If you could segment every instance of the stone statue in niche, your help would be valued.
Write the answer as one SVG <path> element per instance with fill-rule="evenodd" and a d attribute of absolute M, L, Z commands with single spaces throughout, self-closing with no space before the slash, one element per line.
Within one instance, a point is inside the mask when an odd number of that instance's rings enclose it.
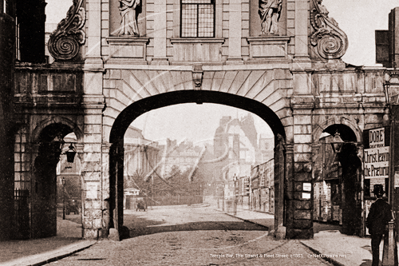
<path fill-rule="evenodd" d="M 279 20 L 282 8 L 282 0 L 259 0 L 259 12 L 261 19 L 261 30 L 262 34 L 270 35 L 271 34 L 278 34 L 278 20 Z"/>
<path fill-rule="evenodd" d="M 121 20 L 121 26 L 118 35 L 128 35 L 139 36 L 139 30 L 137 21 L 137 17 L 138 15 L 141 2 L 141 0 L 119 0 L 119 4 L 120 4 L 119 8 L 122 19 Z"/>

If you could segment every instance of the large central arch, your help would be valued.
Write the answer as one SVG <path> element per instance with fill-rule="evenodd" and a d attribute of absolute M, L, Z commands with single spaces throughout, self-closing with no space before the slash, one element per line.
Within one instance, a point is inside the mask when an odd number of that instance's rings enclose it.
<path fill-rule="evenodd" d="M 132 104 L 123 110 L 116 119 L 112 127 L 110 134 L 110 143 L 115 143 L 121 140 L 126 130 L 135 119 L 142 114 L 151 110 L 177 104 L 188 103 L 210 103 L 221 104 L 243 109 L 256 114 L 268 123 L 272 130 L 275 136 L 279 133 L 285 140 L 285 133 L 284 128 L 278 116 L 267 106 L 257 101 L 240 96 L 216 91 L 211 91 L 195 90 L 193 91 L 179 91 L 163 93 L 140 100 Z"/>
<path fill-rule="evenodd" d="M 283 225 L 284 215 L 284 208 L 283 197 L 284 193 L 285 167 L 285 153 L 283 144 L 286 138 L 284 127 L 279 118 L 269 107 L 257 101 L 240 96 L 216 91 L 191 90 L 187 91 L 178 91 L 165 93 L 143 99 L 133 103 L 122 111 L 115 120 L 110 133 L 110 141 L 111 145 L 110 152 L 110 191 L 109 208 L 110 222 L 109 227 L 117 229 L 120 233 L 123 223 L 123 176 L 124 154 L 124 135 L 130 124 L 139 116 L 148 111 L 172 105 L 186 103 L 198 103 L 196 104 L 209 103 L 220 104 L 238 108 L 254 113 L 264 120 L 271 128 L 275 137 L 275 203 L 275 228 Z"/>

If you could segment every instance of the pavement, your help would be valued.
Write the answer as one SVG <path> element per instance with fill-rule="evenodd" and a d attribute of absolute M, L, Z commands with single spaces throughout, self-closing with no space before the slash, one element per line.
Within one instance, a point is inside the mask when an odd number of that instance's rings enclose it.
<path fill-rule="evenodd" d="M 41 265 L 60 259 L 87 248 L 95 244 L 97 241 L 82 239 L 82 225 L 78 223 L 78 219 L 72 215 L 66 215 L 70 220 L 57 219 L 57 236 L 47 238 L 23 240 L 0 241 L 0 265 L 9 266 Z"/>
<path fill-rule="evenodd" d="M 314 222 L 314 239 L 300 240 L 301 243 L 310 249 L 318 256 L 335 265 L 356 266 L 371 266 L 372 262 L 371 243 L 371 237 L 362 237 L 340 234 L 340 225 L 333 225 Z M 274 227 L 274 216 L 267 213 L 256 211 L 252 211 L 239 207 L 235 215 L 230 209 L 226 214 L 236 217 L 245 221 L 254 223 L 265 226 L 270 230 Z M 382 260 L 383 254 L 383 241 L 380 246 L 380 260 Z"/>
<path fill-rule="evenodd" d="M 41 265 L 63 258 L 87 248 L 97 243 L 95 240 L 85 240 L 81 238 L 81 225 L 76 221 L 57 219 L 58 223 L 57 231 L 58 235 L 54 237 L 39 239 L 7 241 L 0 242 L 0 265 L 10 266 Z M 345 235 L 340 233 L 339 226 L 326 224 L 314 223 L 314 239 L 303 240 L 299 241 L 314 252 L 316 256 L 320 256 L 334 265 L 357 266 L 371 266 L 372 255 L 371 253 L 370 238 Z M 236 215 L 229 212 L 224 213 L 246 221 L 264 226 L 269 229 L 273 228 L 274 216 L 267 213 L 238 208 Z M 381 254 L 383 249 L 381 243 Z M 223 211 L 219 207 L 218 211 Z"/>

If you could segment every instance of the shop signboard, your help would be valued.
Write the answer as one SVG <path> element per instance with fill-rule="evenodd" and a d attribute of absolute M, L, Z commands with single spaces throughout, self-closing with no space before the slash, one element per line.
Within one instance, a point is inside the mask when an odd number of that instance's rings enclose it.
<path fill-rule="evenodd" d="M 364 175 L 365 179 L 380 178 L 388 178 L 389 174 L 390 151 L 389 142 L 389 129 L 386 127 L 382 127 L 374 129 L 366 130 L 365 129 L 364 140 L 365 147 L 364 152 Z"/>
<path fill-rule="evenodd" d="M 375 198 L 370 198 L 373 193 L 374 185 L 378 184 L 383 185 L 385 191 L 387 191 L 388 180 L 390 171 L 390 127 L 381 127 L 379 128 L 365 130 L 363 134 L 364 147 L 363 170 L 364 174 L 365 182 L 366 190 L 369 190 L 364 200 L 364 217 L 367 217 L 369 212 L 370 207 Z M 342 210 L 340 216 L 340 225 L 342 222 Z M 366 227 L 364 234 L 369 234 L 368 230 Z"/>

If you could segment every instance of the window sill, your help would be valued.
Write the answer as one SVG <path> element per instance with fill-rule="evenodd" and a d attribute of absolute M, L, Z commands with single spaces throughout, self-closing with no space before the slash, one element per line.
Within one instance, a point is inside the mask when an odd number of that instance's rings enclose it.
<path fill-rule="evenodd" d="M 270 42 L 289 42 L 291 38 L 292 37 L 282 36 L 258 36 L 254 37 L 247 37 L 248 42 L 250 43 L 254 43 L 259 42 L 257 43 Z"/>
<path fill-rule="evenodd" d="M 148 37 L 140 37 L 126 36 L 120 37 L 122 36 L 113 36 L 106 38 L 107 42 L 112 44 L 131 43 L 148 43 L 149 39 Z"/>
<path fill-rule="evenodd" d="M 226 39 L 222 38 L 171 38 L 170 40 L 172 44 L 175 43 L 224 43 Z"/>

